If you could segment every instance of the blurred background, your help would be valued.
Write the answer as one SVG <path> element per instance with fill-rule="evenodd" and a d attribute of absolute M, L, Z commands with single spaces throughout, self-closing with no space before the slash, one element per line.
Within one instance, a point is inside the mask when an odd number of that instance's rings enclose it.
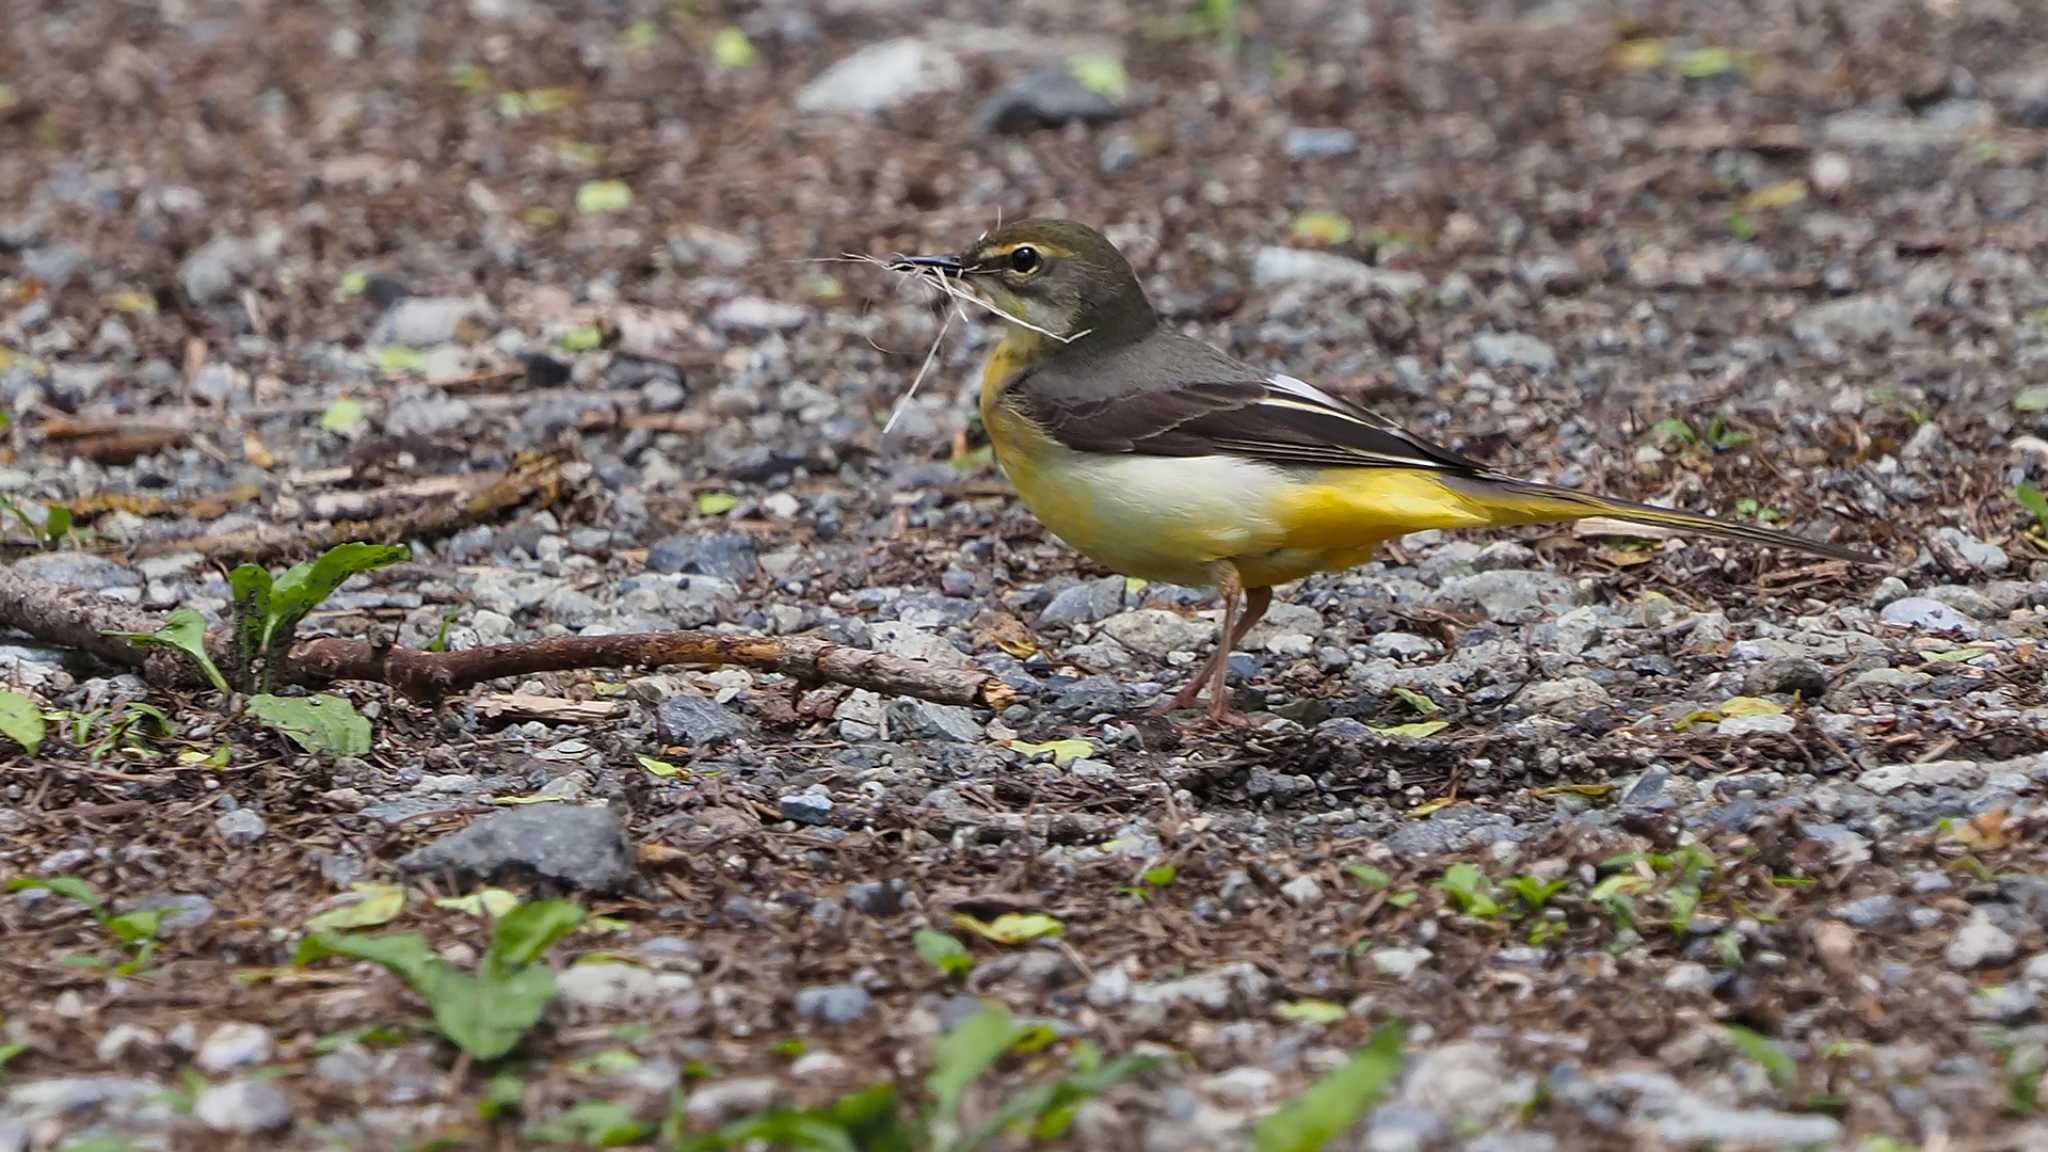
<path fill-rule="evenodd" d="M 443 380 L 544 359 L 528 381 L 647 389 L 651 405 L 756 419 L 745 441 L 666 446 L 717 466 L 788 421 L 823 426 L 830 455 L 875 449 L 875 426 L 931 342 L 933 313 L 875 269 L 806 261 L 839 253 L 952 248 L 1004 217 L 1053 212 L 1097 224 L 1125 245 L 1167 315 L 1255 358 L 1371 395 L 1429 431 L 1537 468 L 1606 430 L 1624 468 L 1630 433 L 1739 393 L 1791 389 L 1807 412 L 1838 402 L 1865 349 L 1921 412 L 2012 386 L 1970 351 L 2048 302 L 2034 266 L 2045 229 L 2037 205 L 2048 112 L 2048 33 L 2021 0 L 1290 0 L 1139 3 L 603 2 L 286 3 L 258 0 L 24 3 L 0 51 L 0 356 L 58 361 L 59 370 L 5 376 L 16 416 L 128 405 L 157 391 L 224 408 Z M 944 459 L 974 434 L 959 392 L 985 334 L 955 329 L 936 389 L 905 425 L 907 452 Z M 367 413 L 373 428 L 434 436 L 458 426 L 461 406 L 402 396 Z M 1909 438 L 1902 410 L 1830 435 Z M 574 423 L 577 399 L 557 396 L 525 419 Z M 796 380 L 818 394 L 763 398 Z"/>

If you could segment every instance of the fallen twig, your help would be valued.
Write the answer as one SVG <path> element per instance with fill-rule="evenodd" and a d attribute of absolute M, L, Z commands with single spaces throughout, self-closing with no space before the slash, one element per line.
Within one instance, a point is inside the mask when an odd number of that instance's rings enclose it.
<path fill-rule="evenodd" d="M 679 664 L 732 665 L 781 673 L 801 680 L 836 683 L 886 694 L 999 709 L 1017 701 L 1014 691 L 988 674 L 969 669 L 946 668 L 806 637 L 771 637 L 682 631 L 598 636 L 561 636 L 454 651 L 430 652 L 344 638 L 319 638 L 295 645 L 277 672 L 280 681 L 309 685 L 351 680 L 383 683 L 418 701 L 434 702 L 489 680 L 567 670 Z M 106 634 L 113 631 L 149 633 L 161 625 L 151 614 L 0 568 L 0 627 L 16 628 L 42 641 L 86 651 L 110 663 L 141 669 L 150 682 L 168 687 L 193 685 L 198 681 L 189 664 Z M 232 638 L 216 628 L 207 644 L 218 660 L 232 660 Z"/>
<path fill-rule="evenodd" d="M 199 537 L 157 539 L 141 542 L 125 551 L 131 559 L 191 551 L 218 563 L 265 562 L 286 557 L 312 554 L 341 543 L 363 540 L 411 541 L 439 538 L 484 521 L 510 509 L 532 503 L 545 507 L 559 498 L 569 458 L 562 454 L 550 454 L 524 460 L 497 480 L 460 499 L 435 501 L 371 520 L 346 520 L 307 529 L 282 531 L 267 528 Z"/>

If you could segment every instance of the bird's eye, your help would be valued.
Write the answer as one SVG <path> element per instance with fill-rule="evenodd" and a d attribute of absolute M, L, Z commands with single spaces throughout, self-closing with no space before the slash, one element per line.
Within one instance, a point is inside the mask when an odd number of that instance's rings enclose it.
<path fill-rule="evenodd" d="M 1042 263 L 1042 259 L 1039 253 L 1033 246 L 1021 245 L 1011 250 L 1008 257 L 1008 263 L 1010 270 L 1021 275 L 1028 275 L 1038 270 Z"/>

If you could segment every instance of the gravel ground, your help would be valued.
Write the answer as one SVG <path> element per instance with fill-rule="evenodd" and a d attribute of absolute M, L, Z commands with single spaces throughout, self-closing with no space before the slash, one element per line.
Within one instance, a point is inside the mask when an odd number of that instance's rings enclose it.
<path fill-rule="evenodd" d="M 1393 1019 L 1408 1028 L 1399 1085 L 1337 1148 L 1478 1150 L 2048 1148 L 2048 810 L 2048 541 L 2012 493 L 2048 474 L 2048 33 L 2022 0 L 1247 3 L 1232 36 L 1198 18 L 1231 5 L 364 2 L 28 3 L 0 46 L 0 400 L 12 418 L 0 489 L 21 505 L 66 504 L 93 536 L 41 554 L 15 530 L 13 567 L 121 604 L 224 610 L 222 566 L 177 538 L 368 517 L 448 498 L 447 482 L 553 448 L 576 453 L 560 498 L 433 538 L 330 599 L 313 629 L 425 645 L 689 626 L 804 635 L 995 673 L 1025 699 L 999 715 L 726 669 L 547 675 L 427 710 L 368 685 L 346 690 L 376 730 L 363 757 L 312 758 L 200 696 L 178 698 L 24 637 L 0 641 L 8 681 L 63 717 L 37 757 L 0 752 L 0 870 L 84 877 L 119 910 L 165 908 L 162 946 L 140 972 L 117 976 L 68 962 L 114 950 L 77 903 L 41 890 L 0 898 L 0 970 L 17 986 L 1 1019 L 0 1149 L 524 1147 L 599 1138 L 558 1122 L 603 1101 L 650 1123 L 672 1109 L 687 1130 L 893 1080 L 914 1093 L 940 1033 L 990 999 L 1052 1026 L 1052 1048 L 1006 1059 L 967 1102 L 979 1116 L 1077 1043 L 1174 1057 L 1078 1109 L 1067 1145 L 1095 1149 L 1245 1148 L 1249 1126 Z M 1251 731 L 1216 733 L 1147 716 L 1211 642 L 1211 596 L 1095 572 L 1038 528 L 992 468 L 967 397 L 991 332 L 954 323 L 924 390 L 881 432 L 940 327 L 931 304 L 833 253 L 946 249 L 1025 211 L 1088 219 L 1125 245 L 1172 323 L 1373 405 L 1466 452 L 1527 475 L 1825 534 L 1884 554 L 1879 572 L 1728 545 L 1559 531 L 1407 538 L 1371 566 L 1294 585 L 1230 667 Z M 435 903 L 487 876 L 523 893 L 566 888 L 606 920 L 556 946 L 562 995 L 513 1060 L 519 1107 L 479 1119 L 494 1079 L 437 1038 L 396 978 L 338 961 L 289 968 L 305 920 L 359 884 L 412 886 L 392 923 L 467 964 L 486 940 L 479 918 Z M 1003 944 L 959 925 L 1011 912 L 1054 917 L 1058 935 Z M 972 971 L 942 973 L 913 944 L 927 926 L 964 942 Z M 145 698 L 171 726 L 109 727 Z"/>

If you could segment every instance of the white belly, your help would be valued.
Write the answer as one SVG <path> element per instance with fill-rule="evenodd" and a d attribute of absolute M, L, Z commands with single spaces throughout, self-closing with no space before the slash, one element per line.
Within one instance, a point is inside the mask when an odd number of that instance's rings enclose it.
<path fill-rule="evenodd" d="M 1028 462 L 998 455 L 1026 503 L 1054 534 L 1108 569 L 1144 579 L 1191 585 L 1214 583 L 1207 566 L 1218 560 L 1269 553 L 1280 547 L 1284 530 L 1272 514 L 1276 497 L 1288 487 L 1286 476 L 1271 466 L 1231 456 L 1182 457 L 1082 454 L 1042 442 Z"/>

